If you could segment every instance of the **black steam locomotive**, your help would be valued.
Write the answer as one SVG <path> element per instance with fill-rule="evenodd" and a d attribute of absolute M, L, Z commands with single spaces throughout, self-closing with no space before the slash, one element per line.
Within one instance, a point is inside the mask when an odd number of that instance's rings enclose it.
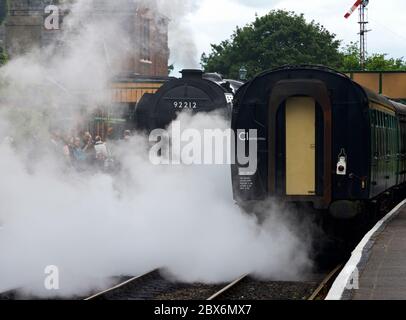
<path fill-rule="evenodd" d="M 256 170 L 251 172 L 246 171 L 247 164 L 236 163 L 232 168 L 234 197 L 242 206 L 250 207 L 258 201 L 272 197 L 282 201 L 311 204 L 314 208 L 328 210 L 331 216 L 338 219 L 350 219 L 358 216 L 370 206 L 375 207 L 404 196 L 404 187 L 406 180 L 406 105 L 394 102 L 359 85 L 344 74 L 322 66 L 286 66 L 260 74 L 240 88 L 235 97 L 232 118 L 232 127 L 235 131 L 242 130 L 246 133 L 238 136 L 248 151 L 248 143 L 257 142 L 257 153 L 249 155 L 250 162 L 257 162 Z"/>
<path fill-rule="evenodd" d="M 242 84 L 238 81 L 224 80 L 220 75 L 213 73 L 208 73 L 204 74 L 201 70 L 182 70 L 182 78 L 178 79 L 175 78 L 168 81 L 154 94 L 145 93 L 137 105 L 135 112 L 136 129 L 143 131 L 150 132 L 155 129 L 165 129 L 172 121 L 176 119 L 179 113 L 185 111 L 189 111 L 193 113 L 217 111 L 230 118 L 231 116 L 232 103 L 234 94 Z"/>

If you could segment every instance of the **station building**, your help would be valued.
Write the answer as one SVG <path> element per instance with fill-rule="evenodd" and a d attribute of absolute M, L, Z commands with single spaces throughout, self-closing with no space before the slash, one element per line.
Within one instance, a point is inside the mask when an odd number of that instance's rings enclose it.
<path fill-rule="evenodd" d="M 129 74 L 133 73 L 152 76 L 167 76 L 169 55 L 168 42 L 168 18 L 158 14 L 156 10 L 151 9 L 153 1 L 113 0 L 86 0 L 91 2 L 92 10 L 91 15 L 96 19 L 100 16 L 108 17 L 114 15 L 120 19 L 125 27 L 126 32 L 131 35 L 132 49 L 122 67 L 122 71 Z M 10 57 L 20 55 L 34 48 L 43 48 L 49 44 L 59 41 L 63 28 L 63 18 L 69 14 L 67 3 L 71 0 L 9 0 L 8 16 L 0 30 L 0 40 Z M 61 23 L 60 30 L 50 30 L 45 27 L 45 19 L 50 15 L 45 10 L 50 4 L 58 6 Z"/>

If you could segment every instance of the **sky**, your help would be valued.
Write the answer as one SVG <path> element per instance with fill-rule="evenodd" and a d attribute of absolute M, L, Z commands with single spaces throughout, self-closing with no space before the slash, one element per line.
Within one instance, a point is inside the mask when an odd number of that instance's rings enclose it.
<path fill-rule="evenodd" d="M 242 26 L 253 21 L 256 13 L 261 16 L 273 9 L 283 9 L 303 13 L 307 21 L 316 20 L 331 32 L 336 34 L 338 39 L 343 40 L 344 44 L 357 41 L 359 29 L 357 12 L 347 20 L 343 16 L 355 2 L 355 0 L 255 0 L 201 0 L 196 10 L 187 16 L 188 21 L 195 38 L 198 54 L 198 60 L 203 52 L 210 52 L 210 43 L 218 43 L 230 37 L 237 26 Z M 387 53 L 393 57 L 406 57 L 406 21 L 405 17 L 406 7 L 406 0 L 389 0 L 383 1 L 371 0 L 369 6 L 369 29 L 373 29 L 368 35 L 368 53 Z"/>

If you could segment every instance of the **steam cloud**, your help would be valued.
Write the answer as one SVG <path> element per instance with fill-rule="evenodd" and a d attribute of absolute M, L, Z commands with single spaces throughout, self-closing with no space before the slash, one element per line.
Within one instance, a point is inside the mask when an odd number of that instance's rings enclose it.
<path fill-rule="evenodd" d="M 190 14 L 198 9 L 202 1 L 203 0 L 175 0 L 171 1 L 165 0 L 143 0 L 144 3 L 153 10 L 156 10 L 163 13 L 169 20 L 169 40 L 170 58 L 171 62 L 182 68 L 180 69 L 199 68 L 199 61 L 197 61 L 198 52 L 190 26 Z"/>
<path fill-rule="evenodd" d="M 90 110 L 102 103 L 108 103 L 107 89 L 110 77 L 121 67 L 120 62 L 129 51 L 128 40 L 130 36 L 117 37 L 118 32 L 124 35 L 123 25 L 113 19 L 84 19 L 91 9 L 87 0 L 76 1 L 66 21 L 66 31 L 63 35 L 64 49 L 59 51 L 53 46 L 43 52 L 33 51 L 11 61 L 0 70 L 0 291 L 23 286 L 28 293 L 46 296 L 58 295 L 67 296 L 85 294 L 91 290 L 107 285 L 109 277 L 120 275 L 135 275 L 163 266 L 177 279 L 185 281 L 221 282 L 231 280 L 243 273 L 251 272 L 266 278 L 289 279 L 297 278 L 310 269 L 309 248 L 309 228 L 295 220 L 293 215 L 269 202 L 266 207 L 267 217 L 261 224 L 255 217 L 242 212 L 232 201 L 229 166 L 154 166 L 149 162 L 147 137 L 135 136 L 129 144 L 118 143 L 112 146 L 122 165 L 120 173 L 113 176 L 101 173 L 67 171 L 57 156 L 47 149 L 49 124 L 60 123 L 71 111 Z M 206 114 L 194 116 L 182 115 L 191 128 L 227 127 L 227 122 L 218 116 Z M 60 291 L 44 290 L 44 268 L 49 265 L 58 266 L 60 273 Z"/>

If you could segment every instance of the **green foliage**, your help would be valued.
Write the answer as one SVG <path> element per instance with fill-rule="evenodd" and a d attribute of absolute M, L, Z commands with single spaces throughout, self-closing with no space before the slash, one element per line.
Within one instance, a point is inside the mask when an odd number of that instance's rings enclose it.
<path fill-rule="evenodd" d="M 218 72 L 229 78 L 238 78 L 240 69 L 243 65 L 248 71 L 249 78 L 265 70 L 288 64 L 321 64 L 344 71 L 361 71 L 359 48 L 357 43 L 351 43 L 340 51 L 340 41 L 336 39 L 336 35 L 331 33 L 319 24 L 313 22 L 307 23 L 303 15 L 298 15 L 293 12 L 278 10 L 261 17 L 256 17 L 254 22 L 241 28 L 237 27 L 230 39 L 223 41 L 219 44 L 212 44 L 210 53 L 203 53 L 201 60 L 202 67 L 208 72 Z M 406 61 L 402 58 L 397 59 L 389 58 L 387 54 L 372 54 L 366 60 L 365 71 L 400 71 L 406 70 Z"/>
<path fill-rule="evenodd" d="M 375 53 L 366 58 L 364 71 L 406 71 L 406 61 L 402 58 L 395 59 L 393 58 L 388 58 L 388 54 L 377 54 Z M 340 69 L 343 71 L 358 71 L 362 70 L 360 63 L 360 53 L 359 48 L 357 43 L 352 43 L 345 47 L 342 53 L 343 57 L 343 61 Z"/>
<path fill-rule="evenodd" d="M 8 1 L 10 0 L 0 0 L 0 25 L 2 25 L 7 16 L 8 10 Z M 0 66 L 4 65 L 7 61 L 7 56 L 3 48 L 1 46 L 0 49 Z"/>
<path fill-rule="evenodd" d="M 1 0 L 0 3 L 0 25 L 1 25 L 7 16 L 8 8 L 8 1 L 10 0 Z"/>
<path fill-rule="evenodd" d="M 342 53 L 342 64 L 340 68 L 341 70 L 346 71 L 350 70 L 353 71 L 357 71 L 361 70 L 360 60 L 360 54 L 358 45 L 355 43 L 351 42 L 350 44 L 345 47 Z"/>
<path fill-rule="evenodd" d="M 298 15 L 292 12 L 278 10 L 261 17 L 257 17 L 254 22 L 242 28 L 238 27 L 230 39 L 224 41 L 217 45 L 211 44 L 212 51 L 208 54 L 204 53 L 201 59 L 202 67 L 208 72 L 221 72 L 225 77 L 238 78 L 239 70 L 243 65 L 248 69 L 248 78 L 264 70 L 287 64 L 322 64 L 337 67 L 341 66 L 342 56 L 339 52 L 340 41 L 335 39 L 335 34 L 330 33 L 322 26 L 313 21 L 309 23 L 305 20 L 303 15 Z"/>
<path fill-rule="evenodd" d="M 7 56 L 3 48 L 0 47 L 0 66 L 4 65 L 7 61 Z"/>
<path fill-rule="evenodd" d="M 366 65 L 366 70 L 371 71 L 406 71 L 406 63 L 403 58 L 396 58 L 398 59 L 391 58 L 387 58 L 388 54 L 374 54 L 367 58 Z"/>

